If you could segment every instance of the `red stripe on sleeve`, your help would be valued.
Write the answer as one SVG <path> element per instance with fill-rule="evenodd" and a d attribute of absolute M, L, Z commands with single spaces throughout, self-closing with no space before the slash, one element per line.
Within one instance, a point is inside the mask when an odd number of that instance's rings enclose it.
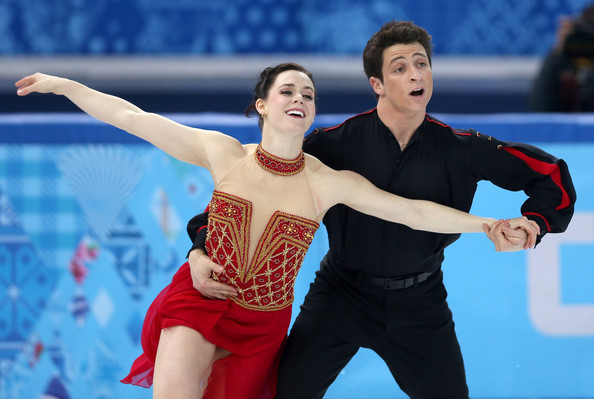
<path fill-rule="evenodd" d="M 555 184 L 560 188 L 562 195 L 561 203 L 554 209 L 558 210 L 570 206 L 570 201 L 569 196 L 563 186 L 561 180 L 561 174 L 558 165 L 546 163 L 535 159 L 528 156 L 522 152 L 512 147 L 504 147 L 505 150 L 511 154 L 523 160 L 530 168 L 538 173 L 545 175 L 549 175 Z"/>
<path fill-rule="evenodd" d="M 546 225 L 548 231 L 550 232 L 551 230 L 550 225 L 547 220 L 543 215 L 533 212 L 527 212 L 523 214 L 523 216 L 532 215 L 537 216 L 541 218 L 542 218 Z"/>

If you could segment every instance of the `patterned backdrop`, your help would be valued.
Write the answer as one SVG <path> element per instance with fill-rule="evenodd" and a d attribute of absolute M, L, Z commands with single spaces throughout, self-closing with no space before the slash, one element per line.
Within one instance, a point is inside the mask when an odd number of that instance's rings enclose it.
<path fill-rule="evenodd" d="M 93 391 L 86 397 L 103 398 L 121 397 L 114 394 L 113 382 L 122 377 L 122 365 L 119 357 L 134 347 L 138 353 L 140 327 L 146 307 L 146 292 L 163 285 L 163 277 L 180 265 L 184 252 L 174 245 L 181 235 L 187 247 L 184 222 L 188 215 L 179 216 L 175 197 L 185 192 L 183 199 L 189 203 L 210 186 L 210 177 L 194 167 L 192 172 L 182 164 L 173 164 L 170 158 L 148 146 L 98 145 L 73 145 L 8 145 L 1 148 L 0 159 L 0 304 L 0 398 L 35 398 L 44 393 L 56 398 L 79 397 L 93 385 Z M 151 237 L 144 231 L 155 231 L 158 237 Z M 94 337 L 91 345 L 82 337 Z"/>
<path fill-rule="evenodd" d="M 563 14 L 576 15 L 590 0 L 483 0 L 465 1 L 419 0 L 228 0 L 224 1 L 196 0 L 0 0 L 0 54 L 11 55 L 22 54 L 217 54 L 274 53 L 359 54 L 370 35 L 389 19 L 411 20 L 427 29 L 435 37 L 435 54 L 544 54 L 553 42 L 558 17 Z"/>
<path fill-rule="evenodd" d="M 27 124 L 18 116 L 8 116 L 0 129 L 5 144 L 0 145 L 0 398 L 150 398 L 150 391 L 117 383 L 130 360 L 140 354 L 140 329 L 148 305 L 181 264 L 190 244 L 185 228 L 188 219 L 205 208 L 212 192 L 212 182 L 208 171 L 175 160 L 144 142 L 87 118 L 75 116 L 63 118 L 29 116 Z M 260 134 L 252 122 L 252 132 L 243 138 L 254 142 Z M 231 134 L 239 128 L 230 126 L 226 131 Z"/>
<path fill-rule="evenodd" d="M 187 220 L 206 206 L 214 188 L 207 171 L 178 161 L 134 137 L 81 115 L 6 115 L 0 117 L 0 399 L 150 399 L 152 391 L 119 383 L 140 351 L 140 333 L 145 310 L 183 262 L 190 244 L 184 227 Z M 467 366 L 470 389 L 475 398 L 594 398 L 594 290 L 594 176 L 590 170 L 594 149 L 594 116 L 501 115 L 497 116 L 457 116 L 454 126 L 474 127 L 504 140 L 533 142 L 568 162 L 578 194 L 576 216 L 568 233 L 547 237 L 536 251 L 496 254 L 482 234 L 466 234 L 446 252 L 445 277 Z M 377 356 L 363 348 L 340 376 L 327 395 L 328 399 L 403 398 L 386 368 Z M 226 132 L 246 143 L 259 141 L 258 121 L 237 115 L 174 115 L 182 123 Z M 475 214 L 499 217 L 515 216 L 525 196 L 481 183 L 473 209 Z M 296 283 L 294 318 L 328 244 L 323 227 L 317 233 Z M 330 126 L 344 120 L 344 115 L 318 115 L 316 125 Z M 559 286 L 559 297 L 533 292 L 530 288 Z"/>

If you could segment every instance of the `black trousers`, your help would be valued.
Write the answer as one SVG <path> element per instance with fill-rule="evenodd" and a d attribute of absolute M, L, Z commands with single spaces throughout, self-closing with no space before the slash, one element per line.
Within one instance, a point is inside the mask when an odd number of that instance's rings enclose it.
<path fill-rule="evenodd" d="M 443 282 L 441 270 L 437 271 L 424 282 L 416 286 L 400 290 L 385 290 L 360 281 L 355 274 L 326 267 L 321 270 L 312 284 L 290 333 L 280 364 L 276 399 L 309 399 L 322 398 L 329 387 L 360 347 L 370 348 L 384 360 L 399 387 L 413 399 L 468 399 L 468 394 L 464 365 L 450 310 L 446 301 L 447 294 Z"/>

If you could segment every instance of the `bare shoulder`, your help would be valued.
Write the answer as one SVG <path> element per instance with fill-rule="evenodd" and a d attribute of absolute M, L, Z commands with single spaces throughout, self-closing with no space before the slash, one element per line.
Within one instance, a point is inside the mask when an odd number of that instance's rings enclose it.
<path fill-rule="evenodd" d="M 345 170 L 337 170 L 330 167 L 326 165 L 322 162 L 316 158 L 312 157 L 316 161 L 311 163 L 315 165 L 315 171 L 319 174 L 324 178 L 331 179 L 336 182 L 339 181 L 343 183 L 350 181 L 357 181 L 363 177 L 361 175 L 353 171 L 344 169 Z"/>
<path fill-rule="evenodd" d="M 246 146 L 242 145 L 240 141 L 233 137 L 220 132 L 214 131 L 207 131 L 208 135 L 210 136 L 209 140 L 212 145 L 211 149 L 217 153 L 213 154 L 218 158 L 224 158 L 228 159 L 241 158 L 246 155 Z"/>
<path fill-rule="evenodd" d="M 231 155 L 238 157 L 245 157 L 248 152 L 249 154 L 251 146 L 256 146 L 253 144 L 243 145 L 240 141 L 235 138 L 230 136 L 226 136 L 228 141 L 227 144 L 227 148 Z"/>
<path fill-rule="evenodd" d="M 311 155 L 306 153 L 305 156 L 305 161 L 306 167 L 310 173 L 315 174 L 321 173 L 321 174 L 333 172 L 334 170 L 326 165 L 321 161 L 317 158 Z"/>
<path fill-rule="evenodd" d="M 206 165 L 216 183 L 238 162 L 246 157 L 246 150 L 242 144 L 235 138 L 225 134 L 215 131 L 206 131 L 206 137 L 203 141 L 202 152 L 203 150 L 208 161 Z"/>
<path fill-rule="evenodd" d="M 325 164 L 313 156 L 306 155 L 306 169 L 312 190 L 316 199 L 316 203 L 319 207 L 320 213 L 325 213 L 326 210 L 338 203 L 343 203 L 346 196 L 356 188 L 356 179 L 353 178 L 358 175 L 353 172 L 345 170 L 335 170 Z"/>
<path fill-rule="evenodd" d="M 255 153 L 256 150 L 258 146 L 258 144 L 252 143 L 241 145 L 242 144 L 238 142 L 242 147 L 244 152 L 246 155 Z"/>
<path fill-rule="evenodd" d="M 305 166 L 308 178 L 313 185 L 317 187 L 322 187 L 326 186 L 333 177 L 337 171 L 329 167 L 315 157 L 309 154 L 305 154 Z"/>
<path fill-rule="evenodd" d="M 330 185 L 336 183 L 344 183 L 350 180 L 356 179 L 361 176 L 354 172 L 347 170 L 338 170 L 331 168 L 315 157 L 308 154 L 306 154 L 306 167 L 310 174 L 310 178 L 321 179 L 324 185 Z"/>

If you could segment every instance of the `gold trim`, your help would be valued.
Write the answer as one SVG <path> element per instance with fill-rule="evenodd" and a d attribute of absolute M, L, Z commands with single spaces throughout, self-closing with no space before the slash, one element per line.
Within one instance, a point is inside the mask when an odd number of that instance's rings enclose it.
<path fill-rule="evenodd" d="M 248 266 L 249 240 L 252 206 L 252 202 L 216 190 L 212 197 L 209 218 L 209 234 L 207 246 L 214 261 L 222 265 L 226 270 L 220 275 L 213 275 L 214 279 L 234 286 L 239 292 L 239 296 L 229 299 L 248 310 L 269 311 L 279 310 L 291 305 L 293 301 L 295 280 L 308 248 L 320 224 L 312 220 L 276 210 L 271 217 L 256 247 L 253 258 Z"/>
<path fill-rule="evenodd" d="M 305 166 L 305 158 L 303 150 L 297 158 L 293 160 L 289 160 L 281 158 L 269 153 L 261 147 L 259 143 L 254 155 L 255 159 L 258 165 L 269 172 L 278 175 L 288 176 L 297 174 L 303 170 Z"/>

